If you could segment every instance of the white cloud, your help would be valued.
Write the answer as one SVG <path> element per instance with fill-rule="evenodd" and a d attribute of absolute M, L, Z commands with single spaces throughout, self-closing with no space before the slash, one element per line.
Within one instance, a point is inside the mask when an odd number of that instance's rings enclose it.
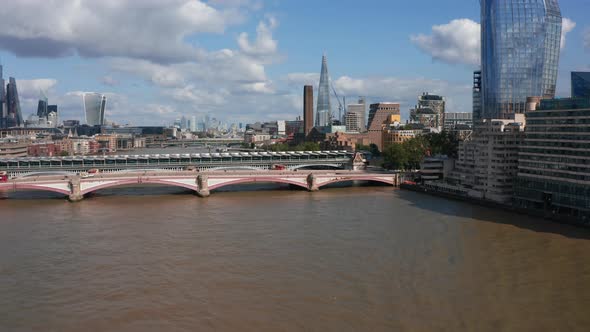
<path fill-rule="evenodd" d="M 283 80 L 288 84 L 295 87 L 301 88 L 305 85 L 311 85 L 317 87 L 320 77 L 320 73 L 291 73 L 285 76 Z"/>
<path fill-rule="evenodd" d="M 472 20 L 463 18 L 464 19 L 456 19 L 446 24 L 432 26 L 432 32 L 430 35 L 420 34 L 411 36 L 410 39 L 415 45 L 423 51 L 432 56 L 433 59 L 453 64 L 463 64 L 475 67 L 480 66 L 481 38 L 481 28 L 480 24 Z M 575 22 L 568 18 L 563 18 L 562 24 L 561 49 L 565 47 L 567 34 L 573 30 L 576 26 Z"/>
<path fill-rule="evenodd" d="M 256 30 L 257 34 L 256 39 L 253 43 L 250 42 L 248 33 L 244 32 L 240 34 L 237 41 L 241 51 L 248 55 L 259 56 L 267 56 L 274 55 L 277 51 L 278 45 L 277 41 L 273 39 L 272 30 L 278 25 L 277 20 L 273 17 L 269 17 L 268 22 L 260 21 Z"/>
<path fill-rule="evenodd" d="M 566 38 L 567 34 L 573 30 L 576 26 L 576 22 L 575 22 L 568 18 L 563 18 L 562 21 L 562 32 L 560 46 L 561 49 L 564 49 L 566 44 Z"/>
<path fill-rule="evenodd" d="M 480 24 L 469 19 L 456 19 L 446 24 L 433 26 L 431 35 L 420 34 L 411 36 L 410 40 L 423 51 L 431 55 L 433 59 L 454 64 L 465 64 L 471 66 L 478 66 L 480 62 L 480 39 Z"/>
<path fill-rule="evenodd" d="M 102 77 L 100 81 L 102 84 L 113 87 L 119 84 L 118 80 L 117 80 L 111 76 L 107 75 L 107 76 Z"/>
<path fill-rule="evenodd" d="M 45 78 L 46 79 L 16 80 L 20 100 L 29 98 L 38 99 L 41 95 L 41 93 L 46 94 L 51 90 L 57 86 L 58 80 Z"/>
<path fill-rule="evenodd" d="M 53 1 L 37 0 L 11 1 L 3 3 L 0 13 L 0 47 L 21 56 L 59 57 L 76 53 L 89 57 L 118 56 L 147 59 L 157 62 L 170 62 L 185 61 L 197 57 L 201 51 L 186 40 L 190 37 L 202 33 L 222 33 L 228 25 L 242 22 L 244 18 L 239 8 L 218 9 L 200 0 L 111 0 L 91 1 L 69 0 Z M 43 17 L 52 19 L 40 19 L 39 13 L 43 13 Z"/>

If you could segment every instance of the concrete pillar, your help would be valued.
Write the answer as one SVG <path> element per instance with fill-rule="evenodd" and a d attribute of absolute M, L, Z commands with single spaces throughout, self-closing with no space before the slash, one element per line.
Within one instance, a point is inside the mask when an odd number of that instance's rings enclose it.
<path fill-rule="evenodd" d="M 201 175 L 198 175 L 196 181 L 198 188 L 196 192 L 198 196 L 202 197 L 206 197 L 210 196 L 210 192 L 208 186 L 208 176 L 203 174 L 199 174 Z"/>
<path fill-rule="evenodd" d="M 84 196 L 81 193 L 80 178 L 81 177 L 77 176 L 76 177 L 70 178 L 69 183 L 70 194 L 68 198 L 70 202 L 77 202 L 83 200 Z"/>
<path fill-rule="evenodd" d="M 319 187 L 317 185 L 317 180 L 313 173 L 310 173 L 307 177 L 307 186 L 309 191 L 313 192 L 315 191 L 319 191 Z"/>

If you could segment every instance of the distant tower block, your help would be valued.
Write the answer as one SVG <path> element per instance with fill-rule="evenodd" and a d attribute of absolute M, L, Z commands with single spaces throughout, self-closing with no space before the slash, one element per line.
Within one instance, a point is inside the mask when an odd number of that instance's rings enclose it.
<path fill-rule="evenodd" d="M 304 116 L 304 132 L 306 136 L 310 133 L 313 127 L 313 86 L 309 85 L 305 85 L 304 88 L 303 114 Z"/>

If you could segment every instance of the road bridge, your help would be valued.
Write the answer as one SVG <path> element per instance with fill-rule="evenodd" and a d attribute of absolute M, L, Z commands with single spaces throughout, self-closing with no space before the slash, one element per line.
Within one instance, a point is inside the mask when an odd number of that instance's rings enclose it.
<path fill-rule="evenodd" d="M 272 169 L 274 165 L 284 165 L 286 169 L 291 170 L 306 168 L 315 168 L 340 169 L 347 168 L 351 163 L 354 154 L 343 151 L 292 151 L 288 152 L 245 152 L 178 154 L 124 155 L 93 156 L 57 157 L 32 157 L 8 159 L 0 159 L 0 171 L 6 171 L 11 178 L 45 173 L 62 172 L 77 174 L 87 172 L 92 169 L 97 169 L 104 173 L 118 173 L 133 170 L 139 170 L 180 171 L 188 169 L 193 169 L 201 171 L 228 170 L 267 170 Z"/>
<path fill-rule="evenodd" d="M 70 201 L 80 201 L 88 194 L 101 189 L 132 185 L 153 184 L 180 187 L 192 190 L 201 197 L 206 197 L 210 195 L 210 191 L 230 185 L 249 183 L 283 183 L 303 188 L 309 191 L 316 191 L 325 186 L 334 183 L 356 181 L 369 181 L 394 185 L 399 185 L 399 177 L 398 173 L 382 172 L 352 171 L 268 171 L 246 172 L 242 171 L 206 172 L 185 171 L 175 172 L 153 172 L 149 171 L 139 172 L 98 174 L 94 176 L 86 177 L 65 175 L 35 176 L 12 179 L 4 183 L 0 183 L 0 191 L 18 191 L 35 190 L 55 192 L 67 196 Z"/>

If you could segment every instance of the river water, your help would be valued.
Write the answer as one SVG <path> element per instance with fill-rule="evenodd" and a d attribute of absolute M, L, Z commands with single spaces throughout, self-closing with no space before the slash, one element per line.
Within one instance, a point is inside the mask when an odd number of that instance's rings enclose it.
<path fill-rule="evenodd" d="M 313 193 L 285 190 L 219 191 L 204 199 L 175 188 L 149 187 L 104 190 L 80 203 L 70 203 L 58 196 L 44 193 L 18 193 L 0 201 L 0 331 L 577 331 L 590 330 L 590 231 L 388 187 L 333 188 Z"/>

